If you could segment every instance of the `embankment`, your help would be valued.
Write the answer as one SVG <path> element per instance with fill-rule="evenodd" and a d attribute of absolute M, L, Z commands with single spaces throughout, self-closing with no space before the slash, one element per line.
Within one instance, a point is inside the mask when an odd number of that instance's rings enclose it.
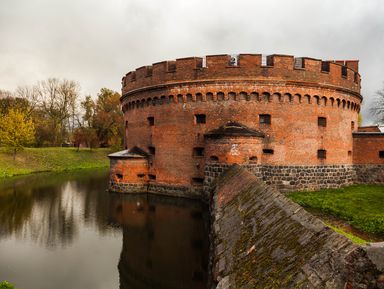
<path fill-rule="evenodd" d="M 255 176 L 239 166 L 233 166 L 217 179 L 212 189 L 212 262 L 213 278 L 217 283 L 217 289 L 230 288 L 308 288 L 325 289 L 384 288 L 384 243 L 377 243 L 363 247 L 354 244 L 346 238 L 336 233 L 327 227 L 319 220 L 272 188 L 266 185 Z"/>
<path fill-rule="evenodd" d="M 80 169 L 95 168 L 108 167 L 109 163 L 107 156 L 110 151 L 109 149 L 95 149 L 91 150 L 87 149 L 80 149 L 78 152 L 76 148 L 49 147 L 51 148 L 27 148 L 17 153 L 15 161 L 13 158 L 12 153 L 7 152 L 6 148 L 0 148 L 0 178 L 9 177 L 19 175 L 23 175 L 32 173 L 53 171 L 51 172 L 66 171 Z"/>

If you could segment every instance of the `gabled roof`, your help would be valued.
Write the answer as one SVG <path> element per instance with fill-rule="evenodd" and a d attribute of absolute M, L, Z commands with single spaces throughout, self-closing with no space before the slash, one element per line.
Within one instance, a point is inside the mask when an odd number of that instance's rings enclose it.
<path fill-rule="evenodd" d="M 265 134 L 262 132 L 248 127 L 244 125 L 237 122 L 231 121 L 230 121 L 216 129 L 210 131 L 204 135 L 204 137 L 209 138 L 220 138 L 230 136 L 254 137 L 265 137 Z"/>
<path fill-rule="evenodd" d="M 149 157 L 149 154 L 143 150 L 136 146 L 133 147 L 129 149 L 113 153 L 108 155 L 109 158 L 145 158 Z"/>

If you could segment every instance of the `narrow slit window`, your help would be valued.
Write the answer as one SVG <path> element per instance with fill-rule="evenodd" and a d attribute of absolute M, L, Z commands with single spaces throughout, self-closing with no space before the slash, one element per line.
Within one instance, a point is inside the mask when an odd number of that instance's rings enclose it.
<path fill-rule="evenodd" d="M 330 72 L 330 63 L 326 61 L 323 61 L 321 64 L 321 71 L 324 72 Z"/>
<path fill-rule="evenodd" d="M 249 156 L 249 161 L 252 163 L 257 163 L 257 157 L 255 156 L 251 156 L 250 158 Z"/>
<path fill-rule="evenodd" d="M 346 66 L 342 66 L 342 68 L 341 73 L 342 77 L 347 78 L 347 67 Z"/>
<path fill-rule="evenodd" d="M 206 115 L 204 114 L 195 114 L 195 123 L 198 124 L 205 124 L 206 122 Z"/>
<path fill-rule="evenodd" d="M 326 127 L 327 125 L 327 119 L 324 117 L 318 117 L 318 126 L 321 127 Z"/>
<path fill-rule="evenodd" d="M 259 117 L 259 123 L 261 124 L 270 125 L 271 123 L 271 115 L 267 114 L 260 114 Z"/>
<path fill-rule="evenodd" d="M 219 158 L 218 157 L 213 155 L 214 156 L 210 156 L 210 160 L 213 161 L 219 161 Z"/>
<path fill-rule="evenodd" d="M 351 121 L 351 130 L 353 131 L 355 129 L 355 125 L 354 121 Z"/>
<path fill-rule="evenodd" d="M 147 118 L 148 122 L 149 127 L 150 126 L 154 126 L 154 117 L 149 117 Z"/>
<path fill-rule="evenodd" d="M 204 178 L 198 177 L 193 177 L 192 180 L 192 185 L 202 185 L 204 182 Z"/>
<path fill-rule="evenodd" d="M 149 174 L 148 176 L 149 180 L 156 180 L 156 175 L 152 174 Z"/>
<path fill-rule="evenodd" d="M 152 146 L 149 146 L 148 148 L 149 152 L 151 155 L 155 155 L 156 153 L 156 148 Z"/>
<path fill-rule="evenodd" d="M 326 159 L 326 150 L 319 150 L 318 149 L 317 154 L 318 159 Z"/>
<path fill-rule="evenodd" d="M 204 148 L 202 147 L 197 147 L 193 148 L 193 156 L 197 157 L 201 157 L 204 156 Z"/>
<path fill-rule="evenodd" d="M 263 153 L 266 154 L 274 154 L 274 150 L 272 149 L 263 149 Z"/>

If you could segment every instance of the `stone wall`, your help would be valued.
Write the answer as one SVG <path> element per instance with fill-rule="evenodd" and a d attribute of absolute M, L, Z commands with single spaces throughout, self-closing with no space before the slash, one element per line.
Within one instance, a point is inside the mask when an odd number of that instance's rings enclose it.
<path fill-rule="evenodd" d="M 380 165 L 354 165 L 354 168 L 356 172 L 357 178 L 355 182 L 357 183 L 368 184 L 384 184 L 384 164 Z"/>
<path fill-rule="evenodd" d="M 241 165 L 262 180 L 268 185 L 270 185 L 281 192 L 287 192 L 307 190 L 316 190 L 328 188 L 337 188 L 344 186 L 351 185 L 355 183 L 364 184 L 384 184 L 384 165 L 335 165 L 313 166 L 274 166 L 251 164 Z M 211 163 L 206 165 L 205 170 L 205 181 L 204 186 L 206 192 L 214 180 L 231 165 L 225 164 Z"/>
<path fill-rule="evenodd" d="M 212 190 L 213 195 L 212 208 L 212 252 L 213 278 L 218 283 L 216 289 L 239 288 L 310 288 L 323 289 L 384 288 L 384 280 L 382 259 L 384 251 L 383 246 L 371 246 L 367 248 L 352 244 L 349 240 L 328 228 L 319 220 L 269 186 L 260 181 L 252 174 L 239 166 L 232 166 L 218 180 Z"/>

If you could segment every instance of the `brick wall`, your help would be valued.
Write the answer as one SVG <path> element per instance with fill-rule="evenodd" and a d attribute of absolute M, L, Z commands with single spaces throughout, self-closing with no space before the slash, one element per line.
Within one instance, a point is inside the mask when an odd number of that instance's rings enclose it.
<path fill-rule="evenodd" d="M 379 164 L 384 165 L 384 133 L 376 132 L 357 132 L 353 134 L 353 162 L 356 164 Z M 380 158 L 380 151 L 382 151 L 382 155 Z"/>

